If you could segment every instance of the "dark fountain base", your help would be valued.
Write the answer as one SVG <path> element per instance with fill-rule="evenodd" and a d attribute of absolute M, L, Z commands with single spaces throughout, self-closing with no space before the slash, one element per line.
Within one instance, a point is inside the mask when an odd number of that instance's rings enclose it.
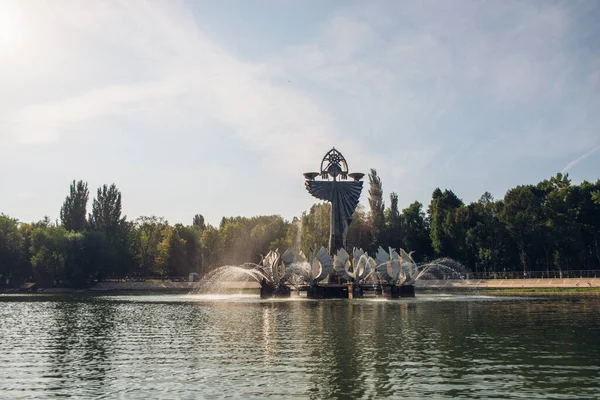
<path fill-rule="evenodd" d="M 363 291 L 360 286 L 349 284 L 334 284 L 328 283 L 326 284 L 316 284 L 307 288 L 307 298 L 312 299 L 333 299 L 338 298 L 342 299 L 363 298 Z"/>
<path fill-rule="evenodd" d="M 414 285 L 408 285 L 398 286 L 392 285 L 394 286 L 388 286 L 384 288 L 384 296 L 390 298 L 411 297 L 415 297 L 415 290 Z"/>
<path fill-rule="evenodd" d="M 307 298 L 312 299 L 345 299 L 362 298 L 365 290 L 369 291 L 370 287 L 364 288 L 358 285 L 353 285 L 349 283 L 344 284 L 326 283 L 324 284 L 318 284 L 298 289 L 301 290 L 306 290 Z M 415 289 L 413 285 L 395 286 L 388 285 L 386 286 L 379 286 L 375 290 L 375 295 L 383 296 L 389 298 L 415 297 Z M 261 299 L 276 298 L 286 298 L 291 296 L 291 288 L 285 285 L 274 287 L 267 284 L 260 287 L 260 295 Z"/>
<path fill-rule="evenodd" d="M 273 287 L 268 285 L 261 285 L 260 292 L 260 298 L 263 299 L 271 298 L 275 297 L 279 297 L 283 298 L 291 296 L 291 289 L 285 285 L 281 285 L 277 287 Z"/>

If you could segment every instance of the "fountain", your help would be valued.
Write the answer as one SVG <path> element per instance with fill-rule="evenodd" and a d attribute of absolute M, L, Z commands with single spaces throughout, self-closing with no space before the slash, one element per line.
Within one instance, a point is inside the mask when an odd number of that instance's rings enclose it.
<path fill-rule="evenodd" d="M 260 267 L 262 274 L 260 294 L 260 298 L 279 297 L 289 297 L 291 292 L 290 286 L 285 285 L 290 276 L 291 271 L 284 269 L 284 264 L 280 262 L 280 257 L 278 251 L 270 251 L 263 259 L 261 262 Z"/>
<path fill-rule="evenodd" d="M 281 297 L 290 297 L 293 288 L 296 292 L 305 291 L 308 298 L 346 298 L 363 297 L 367 291 L 390 298 L 415 297 L 414 283 L 418 279 L 456 270 L 448 266 L 448 261 L 442 259 L 418 266 L 407 251 L 390 248 L 387 251 L 379 247 L 374 259 L 361 249 L 354 248 L 351 255 L 345 250 L 348 227 L 352 221 L 351 217 L 357 207 L 363 184 L 364 173 L 349 173 L 347 162 L 341 153 L 334 148 L 323 157 L 319 172 L 304 173 L 306 190 L 316 198 L 331 202 L 331 213 L 329 249 L 322 247 L 308 258 L 300 251 L 286 250 L 281 256 L 277 250 L 270 251 L 258 265 L 248 263 L 238 267 L 232 266 L 218 268 L 213 275 L 221 278 L 225 276 L 243 276 L 260 284 L 260 298 Z M 295 243 L 295 248 L 299 249 L 299 243 Z"/>
<path fill-rule="evenodd" d="M 313 283 L 307 293 L 308 297 L 346 297 L 363 296 L 364 288 L 361 282 L 363 278 L 371 273 L 372 263 L 362 249 L 354 249 L 352 260 L 346 250 L 346 237 L 352 214 L 355 210 L 362 190 L 364 173 L 349 173 L 347 161 L 339 151 L 333 148 L 322 159 L 320 172 L 309 172 L 304 174 L 306 180 L 305 184 L 309 193 L 317 198 L 331 203 L 331 216 L 329 250 L 330 254 L 334 255 L 334 267 L 327 284 Z M 416 265 L 405 252 L 402 257 L 392 249 L 387 254 L 381 247 L 377 254 L 375 269 L 380 278 L 378 284 L 383 279 L 387 294 L 391 297 L 403 297 L 414 296 L 414 289 L 412 277 Z M 347 181 L 349 176 L 353 181 Z M 322 180 L 315 180 L 318 176 Z"/>

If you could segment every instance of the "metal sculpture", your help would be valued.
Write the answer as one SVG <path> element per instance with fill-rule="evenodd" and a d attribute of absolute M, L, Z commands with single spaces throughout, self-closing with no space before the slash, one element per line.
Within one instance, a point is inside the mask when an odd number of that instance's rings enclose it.
<path fill-rule="evenodd" d="M 331 219 L 330 230 L 329 253 L 333 255 L 346 246 L 346 237 L 349 226 L 352 220 L 352 216 L 358 204 L 363 184 L 361 180 L 365 175 L 361 173 L 349 173 L 347 162 L 341 153 L 333 147 L 322 159 L 320 172 L 310 172 L 304 174 L 306 180 L 305 185 L 309 193 L 317 198 L 331 203 Z M 322 180 L 315 180 L 319 175 Z M 349 177 L 354 180 L 347 181 Z"/>

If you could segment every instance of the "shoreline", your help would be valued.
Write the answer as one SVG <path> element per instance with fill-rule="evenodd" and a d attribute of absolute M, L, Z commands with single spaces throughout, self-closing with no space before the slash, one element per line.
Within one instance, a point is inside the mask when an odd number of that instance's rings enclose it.
<path fill-rule="evenodd" d="M 600 278 L 578 278 L 546 279 L 504 279 L 482 280 L 426 280 L 414 282 L 416 290 L 422 292 L 461 292 L 483 291 L 487 293 L 502 294 L 512 294 L 516 293 L 529 294 L 589 293 L 600 294 Z M 105 294 L 110 293 L 185 293 L 205 291 L 206 283 L 202 281 L 196 282 L 173 282 L 169 281 L 137 282 L 132 281 L 122 282 L 99 282 L 88 288 L 81 289 L 63 288 L 39 288 L 29 291 L 16 288 L 6 289 L 0 289 L 0 294 L 25 294 L 29 293 L 48 294 L 89 293 Z M 257 282 L 221 282 L 218 286 L 218 291 L 234 291 L 239 290 L 252 291 L 261 289 Z"/>
<path fill-rule="evenodd" d="M 595 289 L 600 288 L 600 278 L 541 278 L 537 279 L 490 279 L 486 280 L 482 279 L 464 280 L 422 280 L 415 282 L 415 287 L 421 289 L 426 289 L 430 288 L 435 289 L 475 289 L 479 290 L 484 289 L 501 289 L 505 290 L 516 289 L 526 290 L 529 289 L 548 289 L 552 290 L 559 289 Z"/>

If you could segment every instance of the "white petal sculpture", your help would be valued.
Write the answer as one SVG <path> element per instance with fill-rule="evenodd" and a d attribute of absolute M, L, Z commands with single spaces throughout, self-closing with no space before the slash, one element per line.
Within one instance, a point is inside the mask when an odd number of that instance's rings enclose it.
<path fill-rule="evenodd" d="M 340 275 L 343 280 L 347 281 L 351 281 L 354 277 L 352 272 L 352 275 L 348 273 L 349 267 L 350 266 L 346 265 L 350 263 L 348 261 L 350 256 L 343 247 L 337 253 L 334 258 L 334 270 Z"/>
<path fill-rule="evenodd" d="M 376 258 L 377 265 L 376 269 L 382 279 L 383 279 L 390 284 L 393 285 L 397 284 L 401 276 L 401 262 L 398 253 L 394 250 L 390 248 L 390 253 L 388 254 L 383 248 L 379 247 Z"/>
<path fill-rule="evenodd" d="M 311 261 L 311 283 L 316 283 L 324 279 L 330 273 L 333 268 L 333 259 L 325 248 L 321 247 L 315 258 Z"/>
<path fill-rule="evenodd" d="M 370 265 L 368 262 L 368 257 L 362 249 L 354 248 L 353 251 L 353 278 L 358 281 L 364 278 L 368 273 L 367 269 L 370 269 Z"/>
<path fill-rule="evenodd" d="M 415 281 L 418 274 L 417 265 L 414 261 L 411 256 L 402 249 L 400 249 L 400 252 L 402 264 L 402 268 L 405 272 L 406 278 L 405 284 L 412 285 Z"/>

